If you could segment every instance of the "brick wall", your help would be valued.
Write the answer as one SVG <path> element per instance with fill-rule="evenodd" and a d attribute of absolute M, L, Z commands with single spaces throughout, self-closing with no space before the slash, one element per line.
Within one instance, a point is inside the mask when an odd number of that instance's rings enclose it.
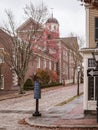
<path fill-rule="evenodd" d="M 4 79 L 4 89 L 6 90 L 10 90 L 11 89 L 13 84 L 12 83 L 12 73 L 9 67 L 5 62 L 5 60 L 1 67 L 1 75 L 3 75 Z M 4 51 L 8 52 L 7 51 L 5 47 L 5 45 L 9 48 L 11 48 L 11 41 L 10 37 L 7 33 L 0 29 L 0 48 L 4 48 Z"/>
<path fill-rule="evenodd" d="M 4 77 L 4 89 L 6 90 L 10 90 L 12 87 L 13 86 L 12 81 L 12 73 L 10 69 L 7 65 L 8 64 L 3 64 L 2 67 L 2 73 Z"/>

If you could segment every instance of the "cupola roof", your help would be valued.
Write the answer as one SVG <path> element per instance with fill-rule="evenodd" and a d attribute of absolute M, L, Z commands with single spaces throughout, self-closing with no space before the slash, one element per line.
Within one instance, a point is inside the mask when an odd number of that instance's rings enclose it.
<path fill-rule="evenodd" d="M 58 20 L 56 18 L 52 17 L 50 18 L 45 22 L 48 23 L 54 23 L 59 24 Z"/>

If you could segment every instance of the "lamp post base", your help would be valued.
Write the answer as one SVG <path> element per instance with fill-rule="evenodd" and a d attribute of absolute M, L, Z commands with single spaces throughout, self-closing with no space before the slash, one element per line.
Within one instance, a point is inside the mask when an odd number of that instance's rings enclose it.
<path fill-rule="evenodd" d="M 32 115 L 35 116 L 41 116 L 41 112 L 40 114 L 38 109 L 39 107 L 39 99 L 36 99 L 36 109 L 34 114 Z"/>
<path fill-rule="evenodd" d="M 32 115 L 35 116 L 41 116 L 41 113 L 37 112 L 36 112 Z"/>

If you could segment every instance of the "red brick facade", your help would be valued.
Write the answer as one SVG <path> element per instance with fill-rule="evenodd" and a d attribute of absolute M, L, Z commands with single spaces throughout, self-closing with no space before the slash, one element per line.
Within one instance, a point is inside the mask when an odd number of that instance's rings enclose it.
<path fill-rule="evenodd" d="M 1 66 L 1 75 L 2 79 L 1 83 L 2 81 L 1 89 L 9 90 L 12 89 L 13 84 L 12 81 L 13 83 L 12 78 L 12 73 L 10 67 L 4 62 L 6 61 L 4 61 Z M 12 42 L 11 44 L 10 36 L 6 33 L 0 29 L 0 49 L 2 49 L 7 52 L 6 47 L 5 49 L 4 43 L 8 46 L 9 46 L 10 49 Z"/>

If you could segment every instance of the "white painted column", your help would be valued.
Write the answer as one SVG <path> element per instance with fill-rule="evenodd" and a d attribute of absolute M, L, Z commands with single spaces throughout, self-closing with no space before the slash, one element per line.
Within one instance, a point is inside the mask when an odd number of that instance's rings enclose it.
<path fill-rule="evenodd" d="M 86 8 L 86 31 L 85 29 L 86 33 L 85 32 L 86 36 L 86 47 L 89 48 L 89 37 L 90 39 L 89 35 L 90 29 L 89 31 L 90 26 L 89 28 L 90 24 L 89 26 L 89 18 L 90 20 L 89 15 L 89 8 Z"/>
<path fill-rule="evenodd" d="M 86 110 L 88 109 L 88 79 L 87 75 L 88 63 L 88 57 L 87 59 L 86 55 L 84 55 L 84 91 L 83 104 L 83 109 Z"/>

